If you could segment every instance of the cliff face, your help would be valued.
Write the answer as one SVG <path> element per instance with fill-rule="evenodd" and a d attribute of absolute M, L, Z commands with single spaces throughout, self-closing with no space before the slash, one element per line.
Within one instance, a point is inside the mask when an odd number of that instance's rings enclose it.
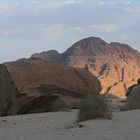
<path fill-rule="evenodd" d="M 100 83 L 98 79 L 86 70 L 71 67 L 44 61 L 40 59 L 36 59 L 30 58 L 32 59 L 23 59 L 18 61 L 2 64 L 0 67 L 0 116 L 7 115 L 13 115 L 17 114 L 30 113 L 50 111 L 52 103 L 59 99 L 61 103 L 69 103 L 73 108 L 73 102 L 77 103 L 79 99 L 84 96 L 91 95 L 95 95 L 99 93 L 101 89 Z"/>
<path fill-rule="evenodd" d="M 36 58 L 40 58 L 44 60 L 54 61 L 55 62 L 60 63 L 71 66 L 81 68 L 85 68 L 89 70 L 93 75 L 97 76 L 100 81 L 102 86 L 102 90 L 101 93 L 109 93 L 114 94 L 120 97 L 125 97 L 125 93 L 127 92 L 128 87 L 136 83 L 137 80 L 140 76 L 140 53 L 135 50 L 129 46 L 125 44 L 117 43 L 118 42 L 107 43 L 101 39 L 100 38 L 90 37 L 91 38 L 86 38 L 82 40 L 81 40 L 73 45 L 65 52 L 61 54 L 57 53 L 54 51 L 44 52 L 40 54 L 35 54 L 31 57 Z"/>
<path fill-rule="evenodd" d="M 18 93 L 14 84 L 12 80 L 6 67 L 7 66 L 1 65 L 0 66 L 0 116 L 10 115 L 11 114 L 15 114 L 17 111 L 17 104 L 16 97 Z"/>

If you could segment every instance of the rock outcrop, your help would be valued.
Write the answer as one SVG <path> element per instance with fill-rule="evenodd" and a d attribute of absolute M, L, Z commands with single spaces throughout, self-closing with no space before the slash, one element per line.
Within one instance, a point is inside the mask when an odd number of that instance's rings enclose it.
<path fill-rule="evenodd" d="M 61 104 L 65 103 L 72 106 L 69 107 L 74 107 L 76 102 L 81 98 L 88 95 L 94 95 L 99 93 L 101 89 L 100 83 L 98 79 L 86 70 L 71 67 L 53 63 L 49 62 L 39 59 L 29 58 L 31 59 L 22 59 L 18 61 L 13 62 L 5 63 L 0 66 L 0 116 L 11 115 L 21 114 L 28 113 L 32 113 L 50 111 L 52 103 L 59 99 L 61 100 Z"/>
<path fill-rule="evenodd" d="M 140 76 L 140 53 L 129 46 L 128 45 L 114 42 L 110 43 L 109 44 L 102 40 L 102 39 L 94 37 L 89 37 L 91 38 L 86 38 L 79 41 L 73 45 L 63 53 L 61 54 L 56 51 L 43 52 L 39 54 L 35 54 L 31 56 L 34 58 L 40 58 L 44 60 L 52 61 L 58 63 L 80 68 L 84 68 L 90 71 L 93 75 L 97 76 L 100 81 L 102 86 L 102 90 L 101 93 L 107 93 L 116 95 L 119 97 L 124 98 L 127 91 L 129 87 L 137 82 L 137 80 Z"/>
<path fill-rule="evenodd" d="M 134 85 L 130 87 L 128 92 L 127 93 L 126 103 L 125 108 L 129 110 L 134 109 L 140 109 L 140 80 L 138 80 L 137 84 Z"/>

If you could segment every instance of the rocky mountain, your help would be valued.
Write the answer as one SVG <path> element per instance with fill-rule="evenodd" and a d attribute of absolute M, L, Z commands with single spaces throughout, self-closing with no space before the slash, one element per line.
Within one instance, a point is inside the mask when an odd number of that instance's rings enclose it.
<path fill-rule="evenodd" d="M 39 59 L 29 58 L 31 59 L 23 59 L 13 62 L 5 63 L 0 65 L 0 116 L 22 114 L 29 113 L 44 112 L 52 110 L 52 105 L 56 101 L 62 106 L 66 105 L 72 108 L 78 103 L 79 99 L 88 95 L 95 95 L 99 93 L 101 89 L 100 83 L 98 79 L 86 70 L 71 67 L 53 63 L 49 62 Z"/>
<path fill-rule="evenodd" d="M 101 39 L 102 38 L 94 37 L 88 37 L 90 38 L 86 38 L 79 41 L 74 44 L 63 53 L 60 53 L 54 50 L 46 52 L 44 52 L 32 55 L 32 58 L 40 58 L 44 60 L 51 61 L 79 68 L 84 68 L 89 70 L 93 75 L 97 76 L 100 81 L 102 86 L 102 90 L 101 93 L 108 93 L 116 95 L 119 97 L 125 97 L 125 93 L 127 92 L 128 87 L 129 87 L 137 82 L 137 80 L 140 76 L 140 53 L 132 48 L 128 45 L 115 42 L 108 43 Z"/>

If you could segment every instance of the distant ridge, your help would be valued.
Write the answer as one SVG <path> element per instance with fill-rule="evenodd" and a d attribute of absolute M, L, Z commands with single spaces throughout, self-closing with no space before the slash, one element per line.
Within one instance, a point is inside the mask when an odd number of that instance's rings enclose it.
<path fill-rule="evenodd" d="M 86 38 L 79 41 L 74 44 L 63 53 L 61 53 L 61 54 L 54 50 L 52 51 L 44 52 L 32 55 L 32 58 L 37 58 L 67 65 L 80 68 L 85 68 L 85 67 L 93 74 L 97 76 L 100 81 L 102 86 L 102 90 L 101 93 L 109 93 L 114 94 L 120 97 L 125 97 L 125 93 L 127 92 L 128 87 L 136 83 L 138 78 L 140 77 L 140 53 L 131 47 L 129 45 L 116 42 L 107 43 L 105 41 L 98 37 L 88 37 L 90 38 Z"/>

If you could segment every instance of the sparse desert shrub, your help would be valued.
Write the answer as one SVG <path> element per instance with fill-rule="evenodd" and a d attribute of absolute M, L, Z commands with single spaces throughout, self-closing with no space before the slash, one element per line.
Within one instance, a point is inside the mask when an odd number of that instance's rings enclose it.
<path fill-rule="evenodd" d="M 104 98 L 100 96 L 90 96 L 81 101 L 79 108 L 78 119 L 78 121 L 84 121 L 89 119 L 98 118 L 104 118 L 111 119 L 112 115 L 112 111 L 110 106 Z"/>
<path fill-rule="evenodd" d="M 68 105 L 65 103 L 59 98 L 55 100 L 51 105 L 51 110 L 52 112 L 63 111 L 68 111 L 69 109 Z"/>

